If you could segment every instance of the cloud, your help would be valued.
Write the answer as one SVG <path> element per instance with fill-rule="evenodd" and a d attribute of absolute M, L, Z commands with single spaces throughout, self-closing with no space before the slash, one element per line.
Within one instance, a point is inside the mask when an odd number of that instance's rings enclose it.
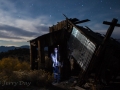
<path fill-rule="evenodd" d="M 42 35 L 46 33 L 48 33 L 48 28 L 49 26 L 48 25 L 44 25 L 44 23 L 40 23 L 42 22 L 35 20 L 37 21 L 33 20 L 28 20 L 30 19 L 26 20 L 22 20 L 15 18 L 17 19 L 9 17 L 7 20 L 8 20 L 8 21 L 4 23 L 5 22 L 2 22 L 3 18 L 1 21 L 2 23 L 0 23 L 0 33 L 2 34 L 1 37 L 4 35 L 4 39 L 6 36 L 6 38 L 10 39 L 15 38 L 13 39 L 17 39 L 21 37 L 23 38 L 24 37 L 28 37 L 28 39 L 31 39 L 29 37 L 33 37 L 34 38 L 38 36 Z M 35 26 L 35 22 L 37 22 L 36 24 Z M 11 20 L 12 23 L 10 23 Z M 9 37 L 11 37 L 11 38 L 7 38 Z M 13 23 L 12 21 L 13 19 Z M 6 31 L 6 35 L 5 33 Z"/>
<path fill-rule="evenodd" d="M 106 26 L 104 29 L 104 27 L 100 28 L 102 25 L 97 24 L 94 26 L 98 28 L 97 29 L 93 31 L 96 32 L 97 32 L 105 35 L 107 31 L 110 26 Z M 111 37 L 112 37 L 116 39 L 120 39 L 120 27 L 115 27 L 112 33 Z"/>
<path fill-rule="evenodd" d="M 49 16 L 43 15 L 35 17 L 30 17 L 29 12 L 26 11 L 28 10 L 21 10 L 20 14 L 19 11 L 15 4 L 16 3 L 13 3 L 8 0 L 1 0 L 0 3 L 0 20 L 1 18 L 0 23 L 0 40 L 2 40 L 16 42 L 28 41 L 28 40 L 32 39 L 49 32 L 48 29 L 48 28 L 51 24 L 50 25 L 50 20 Z"/>
<path fill-rule="evenodd" d="M 115 9 L 114 11 L 119 14 L 120 14 L 120 10 L 119 9 Z"/>
<path fill-rule="evenodd" d="M 114 31 L 113 32 L 112 37 L 117 38 L 115 39 L 120 39 L 120 27 L 115 27 Z"/>
<path fill-rule="evenodd" d="M 38 35 L 38 33 L 27 31 L 21 28 L 16 27 L 7 25 L 4 25 L 0 26 L 0 31 L 3 30 L 7 32 L 8 34 L 9 32 L 9 36 L 19 36 L 17 35 L 22 36 L 28 36 L 26 37 L 34 36 Z"/>
<path fill-rule="evenodd" d="M 106 24 L 99 23 L 95 21 L 93 23 L 92 21 L 84 24 L 82 25 L 87 26 L 93 31 L 104 35 L 105 35 L 107 31 L 110 26 L 108 25 L 104 25 Z M 120 27 L 115 27 L 111 36 L 112 37 L 116 39 L 120 39 Z"/>
<path fill-rule="evenodd" d="M 55 23 L 62 20 L 60 19 L 65 19 L 62 13 L 66 14 L 68 17 L 69 18 L 73 18 L 77 17 L 79 19 L 90 19 L 91 21 L 84 24 L 80 24 L 80 25 L 84 25 L 90 27 L 93 31 L 105 34 L 109 26 L 107 25 L 102 24 L 102 23 L 104 20 L 109 21 L 113 21 L 110 19 L 114 18 L 111 16 L 117 17 L 120 12 L 120 10 L 117 9 L 115 10 L 112 8 L 113 11 L 109 10 L 106 8 L 101 8 L 100 4 L 96 1 L 94 2 L 96 3 L 90 2 L 88 7 L 86 2 L 79 4 L 85 6 L 75 6 L 74 3 L 70 4 L 69 2 L 69 6 L 71 7 L 63 7 L 68 5 L 67 0 L 64 4 L 52 2 L 52 4 L 54 4 L 55 8 L 52 8 L 50 4 L 45 1 L 43 1 L 35 0 L 37 1 L 31 0 L 29 2 L 26 0 L 0 0 L 0 40 L 9 41 L 13 43 L 14 42 L 18 42 L 16 43 L 22 42 L 26 42 L 39 36 L 45 34 L 49 32 L 49 26 L 52 26 L 52 24 L 57 24 Z M 120 33 L 118 29 L 116 30 L 114 30 L 113 35 L 114 37 L 118 36 L 116 37 L 120 36 L 119 33 Z M 33 8 L 32 9 L 32 4 L 35 7 Z M 60 4 L 63 6 L 62 8 L 60 5 Z M 106 9 L 107 11 L 107 12 L 105 11 Z M 8 44 L 11 45 L 11 43 Z M 59 5 L 60 7 L 57 6 Z M 75 2 L 77 2 L 76 0 Z M 50 16 L 51 14 L 51 18 Z M 96 8 L 98 9 L 95 9 Z"/>
<path fill-rule="evenodd" d="M 12 1 L 11 3 L 10 0 L 0 0 L 0 8 L 3 10 L 15 12 L 17 12 L 16 8 L 15 10 L 15 5 Z"/>

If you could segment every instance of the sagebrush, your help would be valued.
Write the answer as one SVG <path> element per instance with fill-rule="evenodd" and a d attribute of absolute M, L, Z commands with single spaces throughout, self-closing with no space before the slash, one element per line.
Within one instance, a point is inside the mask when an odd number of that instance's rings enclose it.
<path fill-rule="evenodd" d="M 40 69 L 41 70 L 30 70 L 30 66 L 29 62 L 25 62 L 25 61 L 22 62 L 17 59 L 18 58 L 14 58 L 8 57 L 10 58 L 4 58 L 1 60 L 0 61 L 0 81 L 2 82 L 6 81 L 9 82 L 18 82 L 20 81 L 31 82 L 32 85 L 39 85 L 37 86 L 41 85 L 39 86 L 43 85 L 42 86 L 46 84 L 51 83 L 51 82 L 53 78 L 53 74 L 44 70 Z"/>

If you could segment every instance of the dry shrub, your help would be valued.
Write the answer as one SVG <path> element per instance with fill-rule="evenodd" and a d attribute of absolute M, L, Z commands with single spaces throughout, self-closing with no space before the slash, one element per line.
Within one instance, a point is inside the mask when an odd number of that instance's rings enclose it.
<path fill-rule="evenodd" d="M 0 75 L 0 80 L 1 82 L 6 81 L 8 81 L 8 75 L 5 74 L 7 73 L 1 72 Z"/>
<path fill-rule="evenodd" d="M 29 63 L 25 62 L 21 62 L 16 58 L 12 58 L 8 57 L 10 58 L 4 58 L 1 60 L 0 61 L 0 80 L 1 82 L 4 81 L 18 82 L 21 81 L 28 82 L 28 81 L 32 83 L 34 85 L 42 86 L 48 84 L 49 82 L 50 84 L 53 79 L 53 77 L 52 73 L 46 71 L 39 69 L 41 70 L 30 70 Z"/>
<path fill-rule="evenodd" d="M 4 58 L 1 60 L 0 61 L 0 71 L 10 72 L 14 71 L 23 70 L 30 70 L 30 66 L 29 63 L 24 61 L 25 62 L 20 62 L 17 58 L 13 58 L 9 57 L 8 58 Z"/>
<path fill-rule="evenodd" d="M 1 60 L 0 61 L 0 81 L 18 81 L 21 79 L 17 76 L 16 75 L 16 74 L 12 72 L 15 71 L 24 70 L 28 70 L 29 71 L 30 70 L 30 66 L 29 63 L 25 62 L 20 62 L 17 58 L 13 58 L 9 57 L 8 58 L 4 58 Z"/>
<path fill-rule="evenodd" d="M 0 71 L 4 71 L 2 70 L 7 71 L 12 71 L 16 69 L 16 66 L 19 62 L 17 58 L 13 59 L 15 58 L 3 58 L 0 62 Z"/>
<path fill-rule="evenodd" d="M 15 70 L 14 75 L 15 73 L 18 79 L 19 80 L 24 81 L 28 81 L 32 83 L 32 85 L 36 85 L 41 86 L 51 83 L 53 79 L 53 75 L 50 73 L 43 70 L 32 70 L 28 71 L 16 71 Z"/>
<path fill-rule="evenodd" d="M 16 66 L 15 69 L 18 70 L 28 70 L 29 72 L 30 68 L 30 64 L 28 62 L 24 61 L 23 62 L 19 62 Z"/>
<path fill-rule="evenodd" d="M 49 68 L 51 63 L 49 58 L 47 57 L 49 56 L 45 56 L 45 67 L 48 68 Z"/>

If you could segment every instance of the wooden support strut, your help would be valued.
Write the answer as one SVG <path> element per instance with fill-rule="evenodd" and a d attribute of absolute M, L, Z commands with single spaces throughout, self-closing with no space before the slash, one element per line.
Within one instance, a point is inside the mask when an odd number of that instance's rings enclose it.
<path fill-rule="evenodd" d="M 31 70 L 34 70 L 35 69 L 35 65 L 36 53 L 33 52 L 36 52 L 36 47 L 32 45 L 32 42 L 30 42 L 30 66 Z"/>
<path fill-rule="evenodd" d="M 118 19 L 117 21 L 117 19 L 113 19 L 112 22 L 110 22 L 104 21 L 103 24 L 110 25 L 110 26 L 107 32 L 103 41 L 103 44 L 109 39 L 113 31 L 115 26 L 116 26 L 120 27 L 120 24 L 117 24 Z"/>
<path fill-rule="evenodd" d="M 96 78 L 96 79 L 100 77 L 99 76 L 101 71 L 101 69 L 103 62 L 104 59 L 103 59 L 105 48 L 107 45 L 109 41 L 111 35 L 113 31 L 115 26 L 116 26 L 120 27 L 120 24 L 117 24 L 118 19 L 117 21 L 117 19 L 113 19 L 112 22 L 110 22 L 104 21 L 103 24 L 110 25 L 110 27 L 109 27 L 103 40 L 96 53 L 97 59 L 98 59 L 98 63 L 99 65 L 97 71 L 98 69 L 98 72 Z"/>
<path fill-rule="evenodd" d="M 33 49 L 33 48 L 31 44 L 31 41 L 30 44 L 30 66 L 31 70 L 35 69 L 33 67 L 33 56 L 32 52 L 34 51 L 32 51 Z"/>
<path fill-rule="evenodd" d="M 39 39 L 38 41 L 38 69 L 40 69 L 41 61 L 41 43 Z"/>
<path fill-rule="evenodd" d="M 103 48 L 104 49 L 113 31 L 115 26 L 116 26 L 120 27 L 120 24 L 117 24 L 118 19 L 117 21 L 117 19 L 113 19 L 112 22 L 110 22 L 104 21 L 103 24 L 106 24 L 111 26 L 109 27 L 105 36 L 102 43 L 99 48 L 98 51 L 97 56 L 99 56 L 99 55 L 103 50 L 104 52 Z"/>
<path fill-rule="evenodd" d="M 74 23 L 74 24 L 78 24 L 90 21 L 89 19 L 84 19 L 86 20 L 82 20 Z M 66 18 L 66 20 L 68 20 L 70 22 L 69 18 L 65 15 L 63 14 Z"/>
<path fill-rule="evenodd" d="M 68 28 L 68 22 L 70 24 L 79 30 L 79 28 L 74 24 L 76 23 L 71 22 L 67 16 L 63 14 L 66 18 L 67 24 L 67 30 Z M 88 19 L 86 19 L 78 22 L 82 23 L 87 22 L 91 20 Z M 82 30 L 81 33 L 83 33 Z M 78 24 L 78 23 L 77 22 L 77 24 Z"/>

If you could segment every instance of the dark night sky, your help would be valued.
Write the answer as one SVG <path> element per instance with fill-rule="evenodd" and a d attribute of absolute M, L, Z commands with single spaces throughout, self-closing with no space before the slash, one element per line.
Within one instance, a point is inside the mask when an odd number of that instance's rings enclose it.
<path fill-rule="evenodd" d="M 3 46 L 8 46 L 12 45 L 17 46 L 25 45 L 29 45 L 29 43 L 27 41 L 37 37 L 44 34 L 48 33 L 48 28 L 54 24 L 58 24 L 56 23 L 65 19 L 65 17 L 61 14 L 65 14 L 67 17 L 72 18 L 77 18 L 81 20 L 88 19 L 92 20 L 83 24 L 80 25 L 85 26 L 87 26 L 93 30 L 93 31 L 105 34 L 109 26 L 107 25 L 102 24 L 104 20 L 105 21 L 112 21 L 113 17 L 114 18 L 118 19 L 118 23 L 120 23 L 120 0 L 0 0 L 0 46 L 5 45 Z M 115 38 L 120 38 L 120 28 L 116 27 L 112 35 Z"/>

